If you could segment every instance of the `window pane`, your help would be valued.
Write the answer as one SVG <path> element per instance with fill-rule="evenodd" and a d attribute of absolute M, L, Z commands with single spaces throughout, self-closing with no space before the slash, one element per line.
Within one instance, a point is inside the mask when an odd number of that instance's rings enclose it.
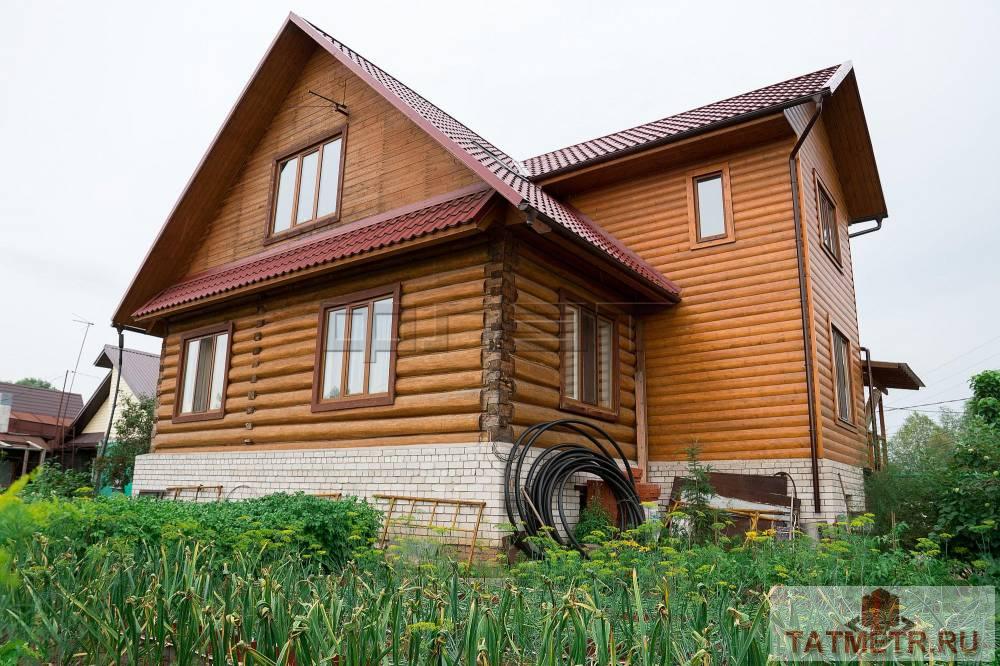
<path fill-rule="evenodd" d="M 351 313 L 351 324 L 348 359 L 347 395 L 364 393 L 365 350 L 368 316 L 368 306 L 354 308 Z"/>
<path fill-rule="evenodd" d="M 343 365 L 344 338 L 346 319 L 346 310 L 342 308 L 327 312 L 326 336 L 323 365 L 324 372 L 322 397 L 326 399 L 337 398 L 341 396 L 342 390 L 341 384 Z"/>
<path fill-rule="evenodd" d="M 302 157 L 302 163 L 296 219 L 296 223 L 301 223 L 313 219 L 313 210 L 316 187 L 316 174 L 318 163 L 318 150 Z"/>
<path fill-rule="evenodd" d="M 579 312 L 577 308 L 570 306 L 565 306 L 564 338 L 562 342 L 564 351 L 563 356 L 564 388 L 566 397 L 578 400 L 579 352 L 577 342 L 579 323 Z"/>
<path fill-rule="evenodd" d="M 317 213 L 317 217 L 325 216 L 336 212 L 338 203 L 338 196 L 341 160 L 342 139 L 338 138 L 324 145 L 323 152 L 323 161 L 320 173 L 320 187 Z"/>
<path fill-rule="evenodd" d="M 211 390 L 208 409 L 213 410 L 221 409 L 223 400 L 223 392 L 225 381 L 226 364 L 228 353 L 228 344 L 229 336 L 227 332 L 214 337 L 214 363 L 212 371 Z"/>
<path fill-rule="evenodd" d="M 274 227 L 274 232 L 279 232 L 288 229 L 291 225 L 292 206 L 298 160 L 292 158 L 279 166 L 279 171 L 277 188 Z"/>
<path fill-rule="evenodd" d="M 214 365 L 214 338 L 210 336 L 197 339 L 199 349 L 194 388 L 193 404 L 192 411 L 197 412 L 203 412 L 208 409 L 211 387 L 212 369 Z"/>
<path fill-rule="evenodd" d="M 392 329 L 393 301 L 391 297 L 374 302 L 372 338 L 372 346 L 370 358 L 369 383 L 369 393 L 383 393 L 388 391 L 390 355 L 393 334 Z"/>
<path fill-rule="evenodd" d="M 614 338 L 613 333 L 613 323 L 605 319 L 598 319 L 598 405 L 607 408 L 612 408 L 612 346 Z"/>
<path fill-rule="evenodd" d="M 839 259 L 839 244 L 837 241 L 837 233 L 835 207 L 832 201 L 826 192 L 821 187 L 819 190 L 819 211 L 823 244 Z"/>
<path fill-rule="evenodd" d="M 184 373 L 182 395 L 182 402 L 181 413 L 189 413 L 193 411 L 196 380 L 200 346 L 198 339 L 193 339 L 186 342 Z"/>
<path fill-rule="evenodd" d="M 701 240 L 726 235 L 724 208 L 722 175 L 718 174 L 711 176 L 700 178 L 695 181 L 696 191 L 698 226 L 698 238 Z"/>
<path fill-rule="evenodd" d="M 596 404 L 596 323 L 594 315 L 583 309 L 580 313 L 580 339 L 581 377 L 582 381 L 581 394 L 581 400 L 590 404 Z"/>
<path fill-rule="evenodd" d="M 846 420 L 851 420 L 851 405 L 848 350 L 849 346 L 845 337 L 837 331 L 834 331 L 834 354 L 837 390 L 837 408 L 839 417 Z"/>

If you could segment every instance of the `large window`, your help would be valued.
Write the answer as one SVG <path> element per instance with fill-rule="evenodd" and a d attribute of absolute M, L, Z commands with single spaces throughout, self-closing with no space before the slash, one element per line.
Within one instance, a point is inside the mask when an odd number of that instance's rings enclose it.
<path fill-rule="evenodd" d="M 836 217 L 836 208 L 832 198 L 826 190 L 817 180 L 816 186 L 817 192 L 817 204 L 821 236 L 823 245 L 838 263 L 841 261 L 839 234 Z"/>
<path fill-rule="evenodd" d="M 562 303 L 561 361 L 562 365 L 562 407 L 597 416 L 613 416 L 617 411 L 617 344 L 616 321 L 611 315 L 602 313 L 594 305 L 564 299 Z"/>
<path fill-rule="evenodd" d="M 706 247 L 735 241 L 729 180 L 728 164 L 724 163 L 705 167 L 688 173 L 688 206 L 692 248 Z"/>
<path fill-rule="evenodd" d="M 835 382 L 835 394 L 837 415 L 840 420 L 849 423 L 853 423 L 851 381 L 850 344 L 847 338 L 834 326 L 832 332 L 832 346 Z"/>
<path fill-rule="evenodd" d="M 393 401 L 398 313 L 399 291 L 397 286 L 354 294 L 324 304 L 321 315 L 316 378 L 314 384 L 314 409 L 320 410 L 389 404 Z"/>
<path fill-rule="evenodd" d="M 180 371 L 180 395 L 175 404 L 175 418 L 194 420 L 205 418 L 221 418 L 224 414 L 225 395 L 227 383 L 231 329 L 229 323 L 212 329 L 202 329 L 183 336 L 181 346 Z"/>
<path fill-rule="evenodd" d="M 343 160 L 343 135 L 338 135 L 277 161 L 275 165 L 274 188 L 270 230 L 272 234 L 281 234 L 302 225 L 323 221 L 333 221 L 339 217 L 340 196 Z"/>

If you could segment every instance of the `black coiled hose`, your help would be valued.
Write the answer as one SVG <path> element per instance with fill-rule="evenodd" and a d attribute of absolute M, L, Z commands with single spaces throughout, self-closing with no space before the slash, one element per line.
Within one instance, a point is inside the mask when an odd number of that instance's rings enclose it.
<path fill-rule="evenodd" d="M 599 427 L 581 420 L 562 419 L 537 424 L 526 430 L 514 443 L 506 462 L 504 500 L 509 520 L 520 532 L 518 546 L 528 555 L 537 555 L 536 549 L 522 537 L 537 536 L 543 527 L 553 528 L 550 534 L 559 544 L 582 550 L 567 519 L 564 505 L 566 485 L 575 474 L 590 474 L 602 479 L 615 496 L 618 512 L 618 527 L 623 530 L 635 528 L 643 522 L 644 514 L 635 486 L 635 480 L 629 463 L 618 443 Z M 527 455 L 543 434 L 549 432 L 577 435 L 588 441 L 592 447 L 577 443 L 562 443 L 543 449 L 532 462 L 526 462 Z"/>

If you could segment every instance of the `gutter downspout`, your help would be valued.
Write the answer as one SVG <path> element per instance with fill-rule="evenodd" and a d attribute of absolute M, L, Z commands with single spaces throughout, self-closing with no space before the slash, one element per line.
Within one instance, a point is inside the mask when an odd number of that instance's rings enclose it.
<path fill-rule="evenodd" d="M 800 313 L 804 339 L 806 381 L 808 393 L 807 408 L 808 412 L 814 511 L 819 514 L 821 508 L 821 501 L 819 477 L 817 417 L 814 392 L 815 369 L 813 365 L 812 328 L 808 309 L 807 282 L 805 271 L 802 214 L 799 198 L 799 173 L 797 155 L 823 110 L 823 96 L 815 97 L 816 109 L 794 145 L 789 156 L 789 171 L 791 184 L 798 278 L 800 294 Z"/>
<path fill-rule="evenodd" d="M 117 326 L 118 338 L 118 355 L 117 374 L 114 392 L 111 405 L 111 411 L 106 431 L 96 458 L 94 463 L 98 462 L 105 455 L 110 434 L 114 420 L 122 372 L 124 337 L 124 326 Z M 92 482 L 96 484 L 98 480 L 98 469 L 95 463 L 92 473 Z"/>

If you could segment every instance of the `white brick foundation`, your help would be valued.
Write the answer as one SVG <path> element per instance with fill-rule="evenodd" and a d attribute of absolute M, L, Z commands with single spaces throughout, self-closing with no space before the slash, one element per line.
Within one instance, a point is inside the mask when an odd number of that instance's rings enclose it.
<path fill-rule="evenodd" d="M 479 532 L 484 545 L 497 546 L 504 535 L 498 526 L 510 522 L 503 506 L 504 460 L 511 445 L 478 443 L 425 446 L 338 448 L 291 451 L 246 451 L 142 455 L 137 458 L 132 492 L 193 485 L 223 486 L 223 498 L 239 499 L 284 491 L 314 494 L 337 492 L 371 499 L 374 493 L 487 502 Z M 766 475 L 786 470 L 795 480 L 804 523 L 833 520 L 847 509 L 862 510 L 864 505 L 862 469 L 828 460 L 820 460 L 822 513 L 813 512 L 810 461 L 806 459 L 771 460 L 706 462 L 714 471 Z M 666 505 L 673 477 L 686 475 L 687 462 L 650 462 L 648 481 L 661 484 L 661 503 Z M 573 485 L 584 481 L 576 478 L 568 485 L 565 502 L 570 523 L 575 522 L 580 501 Z M 476 514 L 466 509 L 459 514 L 458 526 L 472 527 Z M 850 497 L 850 506 L 845 505 L 844 492 Z M 535 456 L 531 451 L 527 463 Z"/>
<path fill-rule="evenodd" d="M 486 501 L 479 535 L 485 545 L 498 546 L 504 534 L 498 526 L 509 522 L 503 503 L 504 459 L 509 452 L 510 444 L 469 443 L 416 446 L 338 448 L 298 451 L 247 451 L 177 454 L 148 454 L 137 457 L 132 493 L 189 485 L 223 486 L 223 498 L 238 499 L 284 491 L 314 494 L 338 492 L 370 499 L 373 494 L 404 495 L 418 497 Z M 570 487 L 565 502 L 568 517 L 574 522 L 578 514 L 579 498 Z M 465 509 L 459 515 L 458 526 L 472 528 L 476 512 Z M 384 510 L 385 501 L 375 503 Z M 534 457 L 531 451 L 527 463 Z"/>
<path fill-rule="evenodd" d="M 862 511 L 865 506 L 863 472 L 861 468 L 825 459 L 819 459 L 821 510 L 818 514 L 813 505 L 813 491 L 811 461 L 807 458 L 796 459 L 703 461 L 712 471 L 758 475 L 771 475 L 780 471 L 787 472 L 794 480 L 798 498 L 802 501 L 801 520 L 804 524 L 834 520 L 848 511 Z M 669 499 L 673 477 L 686 475 L 688 464 L 685 460 L 666 462 L 650 462 L 649 481 L 661 484 L 661 503 Z M 790 486 L 786 492 L 793 493 Z M 845 493 L 849 504 L 845 502 Z"/>

